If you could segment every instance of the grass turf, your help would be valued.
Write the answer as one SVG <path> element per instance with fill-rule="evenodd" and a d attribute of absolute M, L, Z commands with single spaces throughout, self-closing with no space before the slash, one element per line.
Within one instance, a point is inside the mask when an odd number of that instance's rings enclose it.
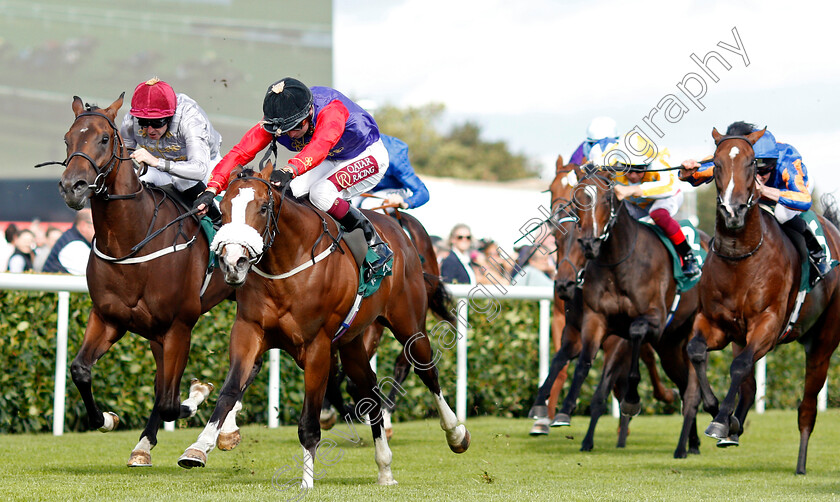
<path fill-rule="evenodd" d="M 602 418 L 591 453 L 578 452 L 588 420 L 575 416 L 571 428 L 553 429 L 548 437 L 529 438 L 530 419 L 471 418 L 468 422 L 473 444 L 465 455 L 451 454 L 436 419 L 395 424 L 396 435 L 391 442 L 394 476 L 400 484 L 388 488 L 376 485 L 376 466 L 369 428 L 357 425 L 362 445 L 339 438 L 352 435 L 345 424 L 321 436 L 339 442 L 331 457 L 342 457 L 330 465 L 316 463 L 317 475 L 324 475 L 301 500 L 406 500 L 443 501 L 534 500 L 537 496 L 568 500 L 840 500 L 836 451 L 840 441 L 840 409 L 821 413 L 810 446 L 807 476 L 794 475 L 798 443 L 795 411 L 770 411 L 763 415 L 750 415 L 740 448 L 718 449 L 710 438 L 702 437 L 701 454 L 681 461 L 671 458 L 680 425 L 679 416 L 642 416 L 633 420 L 626 450 L 615 449 L 617 419 Z M 152 453 L 154 467 L 129 469 L 124 465 L 140 431 L 52 435 L 7 435 L 0 438 L 0 496 L 5 500 L 294 500 L 298 494 L 291 488 L 281 492 L 282 485 L 301 474 L 295 458 L 301 456 L 295 426 L 272 430 L 255 425 L 242 427 L 243 441 L 233 452 L 212 451 L 206 468 L 185 470 L 175 465 L 179 454 L 198 437 L 198 428 L 159 433 L 159 443 Z M 699 417 L 700 434 L 708 422 L 707 416 Z"/>

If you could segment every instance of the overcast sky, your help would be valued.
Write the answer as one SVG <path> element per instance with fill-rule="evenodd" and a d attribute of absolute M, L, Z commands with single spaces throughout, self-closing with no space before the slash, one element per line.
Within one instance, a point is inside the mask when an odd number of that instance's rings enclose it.
<path fill-rule="evenodd" d="M 621 133 L 638 126 L 672 154 L 671 163 L 712 153 L 711 128 L 722 130 L 735 119 L 768 126 L 778 139 L 799 149 L 817 187 L 824 192 L 840 188 L 840 164 L 834 151 L 840 146 L 840 64 L 837 60 L 840 36 L 836 23 L 840 9 L 832 2 L 789 1 L 709 2 L 636 0 L 624 1 L 374 0 L 335 0 L 335 87 L 352 96 L 403 107 L 444 102 L 452 122 L 477 121 L 488 140 L 505 139 L 513 149 L 538 160 L 548 171 L 558 153 L 568 157 L 583 138 L 590 118 L 604 114 L 617 119 Z M 730 65 L 728 71 L 719 61 L 709 61 L 708 68 L 718 77 L 717 83 L 691 60 L 692 53 L 701 59 L 714 50 Z M 706 95 L 698 100 L 703 111 L 676 86 L 688 76 L 688 92 L 700 93 L 702 84 L 688 74 L 693 73 L 704 80 Z M 660 139 L 643 121 L 657 105 L 663 109 L 651 118 L 664 136 Z M 732 28 L 737 29 L 741 51 L 732 51 L 717 44 L 739 47 Z M 675 123 L 669 123 L 662 113 L 670 106 Z"/>

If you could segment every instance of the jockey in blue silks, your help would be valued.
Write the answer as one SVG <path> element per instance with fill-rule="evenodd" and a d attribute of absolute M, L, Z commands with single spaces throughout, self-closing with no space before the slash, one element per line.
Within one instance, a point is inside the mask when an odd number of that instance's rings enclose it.
<path fill-rule="evenodd" d="M 768 129 L 764 133 L 753 146 L 756 164 L 756 179 L 760 195 L 764 202 L 774 205 L 774 214 L 778 222 L 787 230 L 794 231 L 802 235 L 807 246 L 811 260 L 822 277 L 831 269 L 824 251 L 816 236 L 800 214 L 810 209 L 812 203 L 808 173 L 800 154 L 793 146 L 778 142 Z M 713 180 L 714 161 L 709 158 L 701 162 L 689 160 L 682 163 L 681 178 L 696 186 Z M 743 122 L 734 122 L 727 130 L 726 135 L 744 136 L 758 130 L 754 125 Z"/>
<path fill-rule="evenodd" d="M 371 194 L 385 199 L 387 203 L 395 204 L 404 209 L 411 209 L 419 207 L 429 201 L 429 192 L 422 180 L 417 176 L 410 162 L 408 152 L 408 145 L 400 139 L 380 133 L 380 137 L 389 154 L 389 166 L 381 181 L 371 190 Z M 364 198 L 358 197 L 357 206 L 366 208 L 368 204 L 363 205 Z"/>
<path fill-rule="evenodd" d="M 588 161 L 596 160 L 591 157 L 591 151 L 594 149 L 600 152 L 606 152 L 609 146 L 618 141 L 617 126 L 616 122 L 612 118 L 606 117 L 596 117 L 590 123 L 587 129 L 587 139 L 581 143 L 572 155 L 569 162 L 580 166 L 584 164 Z"/>

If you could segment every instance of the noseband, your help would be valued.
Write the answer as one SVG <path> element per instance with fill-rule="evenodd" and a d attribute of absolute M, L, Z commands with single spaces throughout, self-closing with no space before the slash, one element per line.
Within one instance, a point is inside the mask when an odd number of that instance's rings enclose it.
<path fill-rule="evenodd" d="M 272 247 L 275 237 L 279 230 L 278 223 L 279 215 L 286 193 L 288 187 L 284 185 L 280 191 L 280 196 L 279 203 L 276 204 L 277 208 L 275 212 L 275 207 L 274 188 L 269 181 L 259 177 L 250 175 L 243 171 L 230 183 L 232 184 L 238 181 L 258 181 L 266 186 L 268 194 L 268 216 L 265 227 L 261 234 L 263 242 L 263 247 L 261 252 L 256 254 L 248 261 L 252 265 L 257 263 L 268 249 Z"/>
<path fill-rule="evenodd" d="M 113 131 L 112 138 L 113 147 L 111 156 L 105 164 L 100 166 L 87 153 L 80 151 L 72 152 L 63 162 L 53 161 L 41 163 L 33 166 L 37 168 L 49 165 L 61 165 L 66 168 L 71 160 L 75 157 L 81 157 L 89 162 L 97 174 L 93 184 L 89 185 L 95 196 L 100 196 L 105 200 L 109 200 L 128 199 L 136 197 L 142 190 L 142 185 L 140 191 L 131 194 L 121 195 L 113 195 L 109 194 L 105 180 L 115 167 L 119 165 L 121 161 L 126 161 L 131 160 L 130 157 L 124 158 L 118 155 L 124 145 L 123 141 L 114 122 L 108 117 L 102 113 L 94 111 L 88 107 L 87 111 L 83 112 L 76 116 L 74 123 L 82 117 L 89 116 L 99 117 L 105 119 Z"/>

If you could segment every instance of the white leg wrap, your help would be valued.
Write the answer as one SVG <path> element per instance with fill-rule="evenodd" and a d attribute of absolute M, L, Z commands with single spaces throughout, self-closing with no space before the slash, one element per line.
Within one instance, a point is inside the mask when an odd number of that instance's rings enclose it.
<path fill-rule="evenodd" d="M 466 433 L 466 429 L 463 425 L 459 425 L 457 417 L 445 400 L 441 393 L 434 396 L 435 400 L 440 416 L 440 420 L 441 428 L 446 432 L 447 442 L 451 445 L 456 445 L 462 442 Z"/>
<path fill-rule="evenodd" d="M 221 428 L 221 432 L 228 433 L 234 432 L 239 429 L 236 423 L 236 416 L 237 412 L 241 410 L 242 406 L 241 401 L 237 401 L 234 406 L 228 414 L 225 419 Z"/>
<path fill-rule="evenodd" d="M 135 452 L 137 450 L 145 451 L 146 452 L 150 452 L 154 445 L 152 445 L 148 439 L 144 436 L 143 436 L 138 443 L 134 448 Z"/>
<path fill-rule="evenodd" d="M 383 408 L 382 411 L 382 425 L 384 429 L 392 429 L 391 415 L 392 414 Z"/>
<path fill-rule="evenodd" d="M 397 484 L 396 480 L 394 479 L 391 471 L 392 453 L 388 445 L 386 437 L 382 436 L 374 439 L 375 453 L 375 460 L 379 468 L 378 481 L 377 481 L 379 485 L 392 485 Z"/>
<path fill-rule="evenodd" d="M 103 412 L 104 423 L 102 427 L 99 428 L 99 431 L 104 432 L 108 432 L 113 431 L 116 427 L 118 420 L 114 420 L 116 415 L 110 412 Z"/>
<path fill-rule="evenodd" d="M 199 436 L 196 442 L 189 447 L 195 449 L 202 451 L 207 455 L 215 448 L 220 431 L 219 425 L 218 421 L 214 421 L 207 424 Z"/>
<path fill-rule="evenodd" d="M 305 489 L 311 489 L 314 485 L 314 461 L 313 457 L 307 449 L 303 447 L 303 471 L 301 487 Z"/>

